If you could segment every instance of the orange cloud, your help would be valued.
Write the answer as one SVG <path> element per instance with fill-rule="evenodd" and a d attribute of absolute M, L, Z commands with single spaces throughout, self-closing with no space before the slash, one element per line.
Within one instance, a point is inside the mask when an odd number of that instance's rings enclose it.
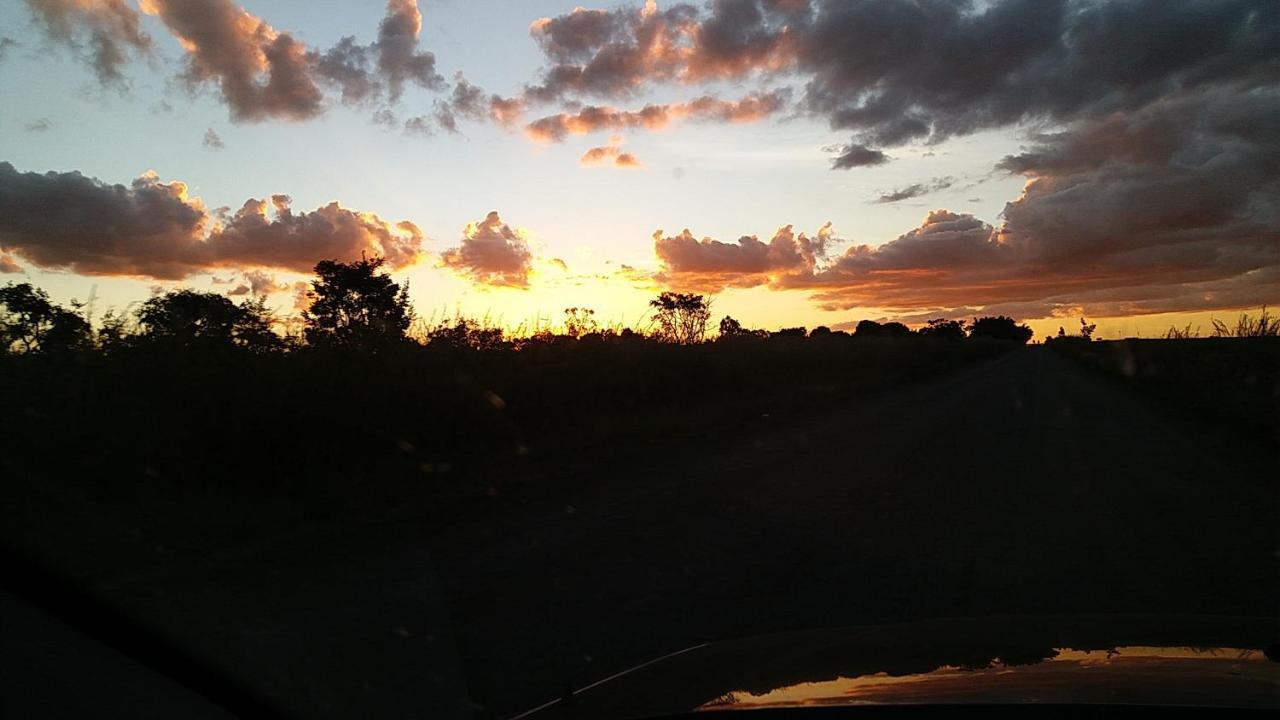
<path fill-rule="evenodd" d="M 526 126 L 526 134 L 533 139 L 542 142 L 559 142 L 571 135 L 582 135 L 604 130 L 645 129 L 658 131 L 677 119 L 730 122 L 756 122 L 777 112 L 785 102 L 786 93 L 776 92 L 765 94 L 753 94 L 736 101 L 727 101 L 706 95 L 689 102 L 660 105 L 650 104 L 637 111 L 623 110 L 605 106 L 587 106 L 574 113 L 560 113 L 539 119 Z"/>
<path fill-rule="evenodd" d="M 639 168 L 643 166 L 632 153 L 621 151 L 621 138 L 613 137 L 609 145 L 591 148 L 584 153 L 579 160 L 579 163 L 585 166 L 599 166 L 607 164 L 622 168 Z"/>

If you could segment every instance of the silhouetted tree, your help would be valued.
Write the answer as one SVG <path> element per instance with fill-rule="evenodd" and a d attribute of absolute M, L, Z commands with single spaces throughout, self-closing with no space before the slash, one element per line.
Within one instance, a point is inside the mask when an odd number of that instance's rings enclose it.
<path fill-rule="evenodd" d="M 320 261 L 315 267 L 316 278 L 312 283 L 312 305 L 304 312 L 305 336 L 308 344 L 371 346 L 390 344 L 404 341 L 413 316 L 406 287 L 402 288 L 380 269 L 385 262 L 383 258 L 376 257 L 347 263 L 331 260 Z"/>
<path fill-rule="evenodd" d="M 1022 343 L 1029 341 L 1033 335 L 1033 331 L 1027 325 L 1020 325 L 1012 318 L 1005 316 L 988 316 L 980 318 L 976 318 L 969 324 L 969 332 L 972 337 L 981 337 L 1000 340 L 1007 340 Z"/>
<path fill-rule="evenodd" d="M 961 340 L 967 337 L 963 323 L 957 320 L 949 320 L 941 318 L 928 320 L 926 325 L 917 331 L 920 336 L 946 340 Z"/>
<path fill-rule="evenodd" d="M 140 333 L 139 340 L 185 346 L 234 346 L 261 350 L 279 348 L 283 342 L 271 329 L 271 316 L 263 298 L 247 300 L 238 306 L 221 294 L 182 289 L 153 297 L 142 304 L 135 314 Z"/>
<path fill-rule="evenodd" d="M 889 322 L 882 325 L 884 335 L 888 337 L 893 337 L 898 338 L 911 336 L 912 332 L 906 325 L 900 322 Z"/>
<path fill-rule="evenodd" d="M 855 328 L 854 337 L 906 337 L 911 335 L 910 328 L 899 322 L 878 323 L 870 320 L 861 320 Z"/>
<path fill-rule="evenodd" d="M 1087 322 L 1082 316 L 1081 321 L 1081 335 L 1086 341 L 1091 341 L 1093 333 L 1095 332 L 1097 327 L 1096 324 L 1087 324 Z"/>
<path fill-rule="evenodd" d="M 805 327 L 793 327 L 791 328 L 782 328 L 770 334 L 771 337 L 788 338 L 802 338 L 806 337 L 807 331 Z"/>
<path fill-rule="evenodd" d="M 730 316 L 727 315 L 720 321 L 718 330 L 721 337 L 730 337 L 747 334 L 747 331 L 743 327 L 740 322 Z"/>
<path fill-rule="evenodd" d="M 88 322 L 75 312 L 51 302 L 47 293 L 27 283 L 15 284 L 11 283 L 0 289 L 0 352 L 39 352 L 48 353 L 82 349 L 91 345 L 91 331 Z"/>
<path fill-rule="evenodd" d="M 854 333 L 854 337 L 873 337 L 882 335 L 883 327 L 879 323 L 869 320 L 862 320 L 857 323 Z"/>
<path fill-rule="evenodd" d="M 655 299 L 650 301 L 650 306 L 655 309 L 656 335 L 663 341 L 681 344 L 693 344 L 701 342 L 705 338 L 707 322 L 710 316 L 710 301 L 704 295 L 663 292 Z"/>
<path fill-rule="evenodd" d="M 809 333 L 809 338 L 828 338 L 833 335 L 832 331 L 826 326 L 819 326 L 812 329 Z"/>

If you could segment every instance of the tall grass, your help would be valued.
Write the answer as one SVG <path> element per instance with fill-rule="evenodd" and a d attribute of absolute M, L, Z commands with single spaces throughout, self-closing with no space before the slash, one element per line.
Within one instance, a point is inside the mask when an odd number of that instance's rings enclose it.
<path fill-rule="evenodd" d="M 1214 338 L 1242 338 L 1275 337 L 1280 336 L 1280 317 L 1270 315 L 1266 306 L 1262 306 L 1260 314 L 1256 318 L 1248 313 L 1242 313 L 1237 319 L 1234 326 L 1215 318 L 1211 319 Z M 1190 323 L 1183 327 L 1171 326 L 1164 335 L 1165 340 L 1183 340 L 1203 337 L 1198 326 L 1193 329 Z"/>
<path fill-rule="evenodd" d="M 1230 327 L 1225 323 L 1216 319 L 1212 320 L 1214 328 L 1214 337 L 1233 337 L 1240 338 L 1273 337 L 1280 336 L 1280 318 L 1269 315 L 1267 308 L 1263 306 L 1260 315 L 1256 318 L 1246 313 L 1242 313 L 1238 318 L 1234 327 Z"/>

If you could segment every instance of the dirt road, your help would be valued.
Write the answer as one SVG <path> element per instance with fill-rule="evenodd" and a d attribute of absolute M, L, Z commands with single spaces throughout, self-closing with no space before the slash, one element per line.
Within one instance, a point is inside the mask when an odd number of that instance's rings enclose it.
<path fill-rule="evenodd" d="M 434 541 L 433 554 L 445 581 L 456 639 L 471 696 L 491 711 L 507 715 L 633 664 L 695 643 L 782 630 L 933 617 L 1011 613 L 1159 612 L 1275 615 L 1278 508 L 1273 459 L 1241 450 L 1224 434 L 1161 411 L 1139 395 L 1039 347 L 1030 349 L 812 421 L 787 424 L 693 458 L 662 458 L 649 469 L 603 469 L 596 487 L 500 512 L 471 529 L 457 529 Z"/>

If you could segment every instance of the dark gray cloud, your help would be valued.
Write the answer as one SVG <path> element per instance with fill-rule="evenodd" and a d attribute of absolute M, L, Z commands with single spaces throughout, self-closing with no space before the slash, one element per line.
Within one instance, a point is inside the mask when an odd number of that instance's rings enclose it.
<path fill-rule="evenodd" d="M 955 182 L 953 177 L 948 176 L 941 178 L 934 178 L 926 183 L 914 183 L 905 187 L 893 190 L 882 194 L 872 202 L 876 204 L 885 204 L 894 203 L 918 197 L 950 188 Z"/>
<path fill-rule="evenodd" d="M 125 80 L 121 67 L 128 61 L 130 52 L 142 55 L 150 54 L 152 44 L 150 37 L 139 28 L 139 14 L 123 0 L 98 0 L 94 2 L 82 2 L 78 0 L 26 0 L 26 4 L 51 40 L 68 47 L 93 69 L 99 80 L 105 85 L 119 85 Z M 12 41 L 5 37 L 0 43 L 0 55 L 9 45 Z"/>
<path fill-rule="evenodd" d="M 864 145 L 856 143 L 851 143 L 843 146 L 838 146 L 834 149 L 838 154 L 832 161 L 831 165 L 832 169 L 847 169 L 880 165 L 888 162 L 889 158 L 884 152 L 869 148 Z"/>
<path fill-rule="evenodd" d="M 579 11 L 535 22 L 530 30 L 551 64 L 529 97 L 546 100 L 569 96 L 626 98 L 656 83 L 775 77 L 803 82 L 802 108 L 856 134 L 850 146 L 889 147 L 917 140 L 937 141 L 982 130 L 1035 121 L 1067 122 L 1136 109 L 1169 93 L 1226 84 L 1246 89 L 1274 84 L 1280 72 L 1280 4 L 1253 0 L 1220 0 L 1212 2 L 1025 0 L 996 0 L 984 4 L 946 0 L 882 0 L 873 2 L 744 0 L 711 2 L 705 11 L 687 4 L 659 10 L 634 6 L 609 12 Z"/>
<path fill-rule="evenodd" d="M 0 162 L 0 252 L 10 253 L 38 267 L 69 270 L 84 274 L 145 276 L 160 279 L 176 279 L 217 268 L 269 268 L 308 273 L 316 261 L 328 258 L 353 259 L 364 253 L 386 257 L 392 267 L 409 265 L 421 258 L 422 232 L 408 221 L 391 225 L 372 214 L 346 209 L 334 202 L 310 212 L 293 213 L 288 196 L 278 194 L 267 200 L 249 199 L 237 212 L 210 212 L 198 199 L 189 197 L 184 182 L 164 183 L 152 173 L 138 178 L 128 186 L 107 184 L 76 172 L 21 173 L 8 163 Z"/>

